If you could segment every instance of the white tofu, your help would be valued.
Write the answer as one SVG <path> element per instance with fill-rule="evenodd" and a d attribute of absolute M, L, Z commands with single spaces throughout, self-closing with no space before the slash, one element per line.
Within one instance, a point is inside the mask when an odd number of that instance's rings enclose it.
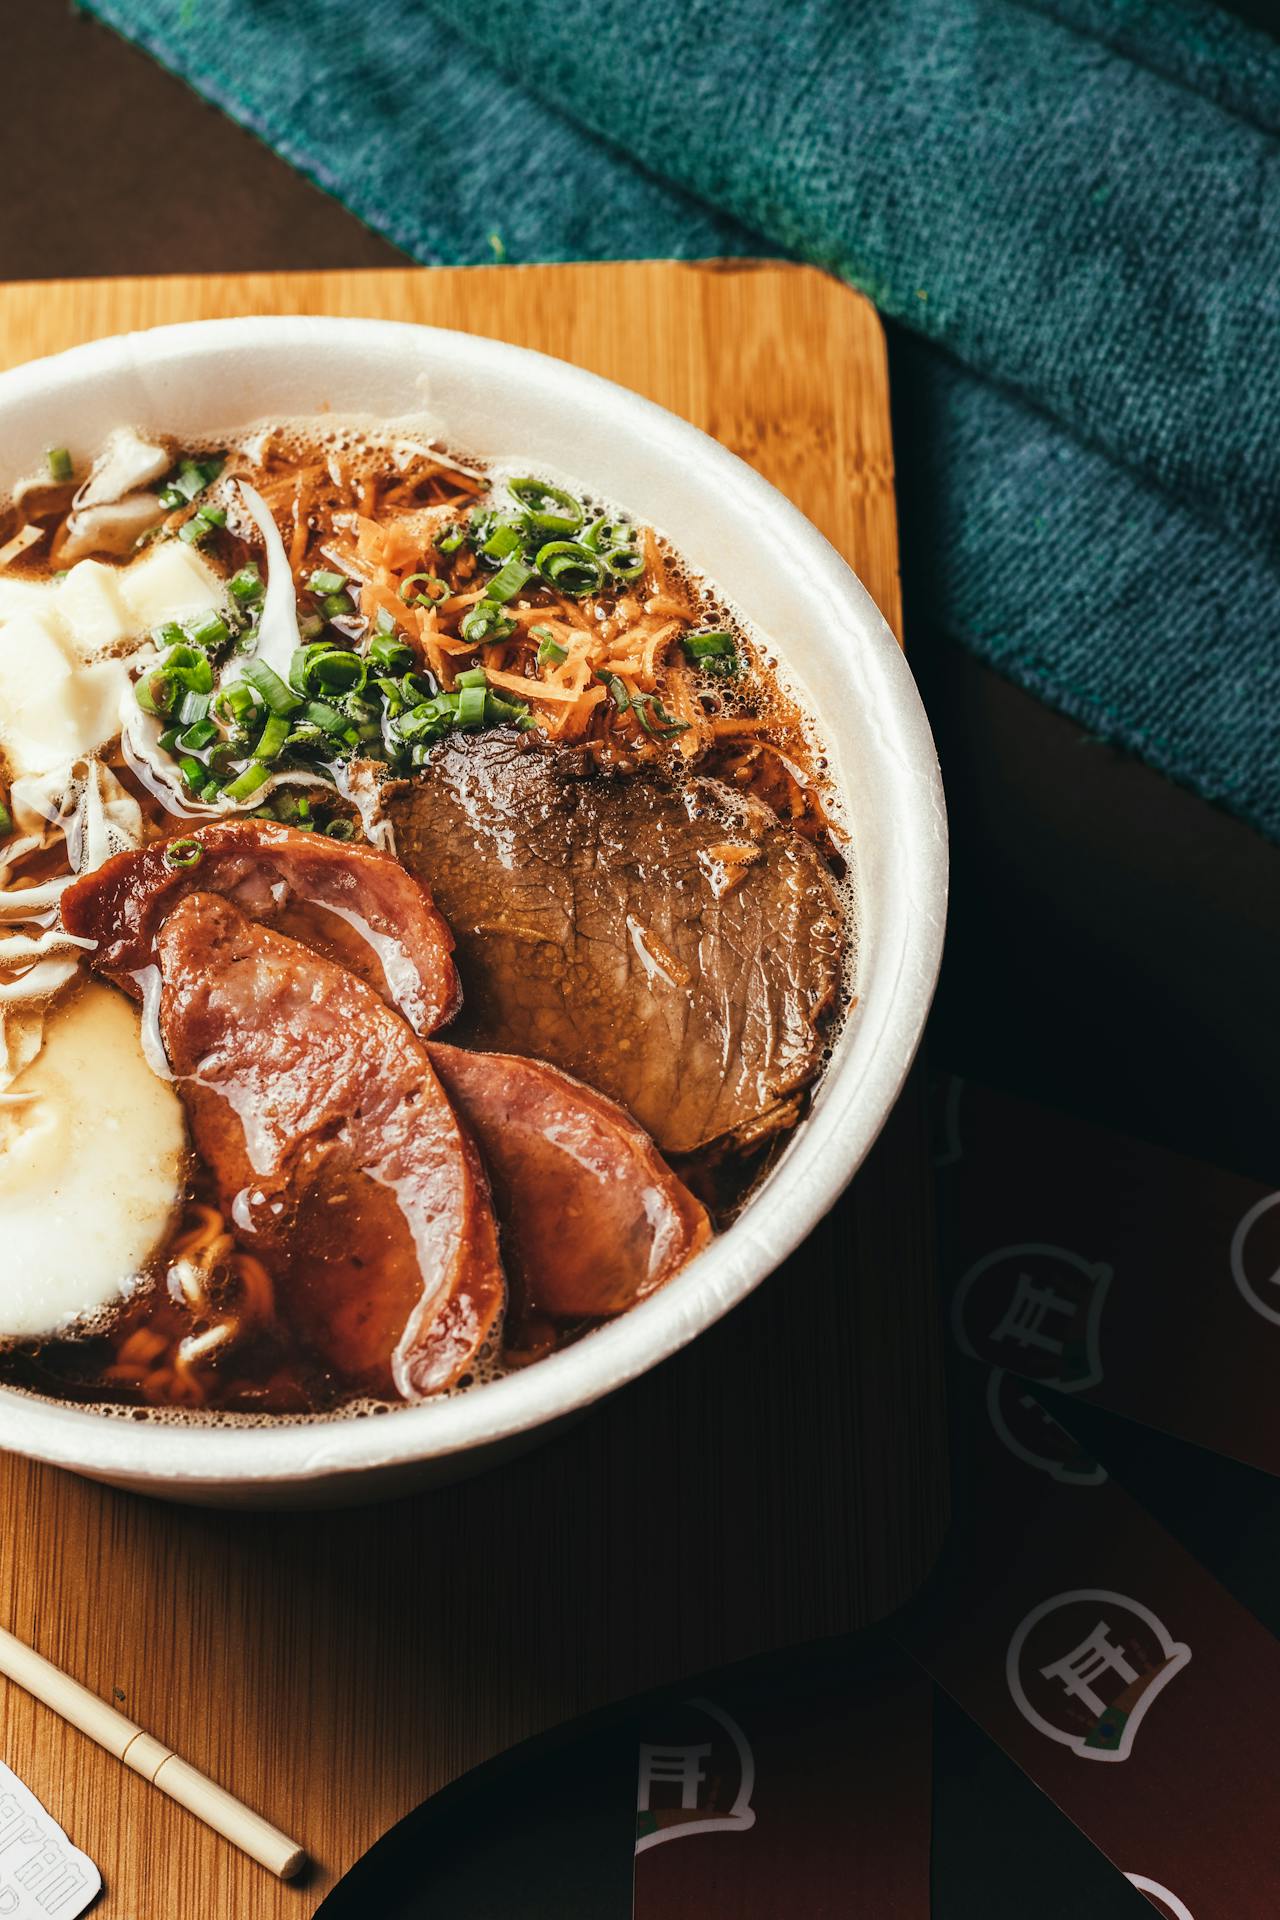
<path fill-rule="evenodd" d="M 118 733 L 118 707 L 128 672 L 124 662 L 108 660 L 82 667 L 52 614 L 33 612 L 21 614 L 0 626 L 0 741 L 11 778 L 47 772 L 99 747 Z"/>
<path fill-rule="evenodd" d="M 155 546 L 124 569 L 87 559 L 72 567 L 61 581 L 6 580 L 0 575 L 0 749 L 10 778 L 44 773 L 105 745 L 119 733 L 118 709 L 128 675 L 123 655 L 169 621 L 197 621 L 226 607 L 226 590 L 222 579 L 187 545 L 171 540 Z"/>
<path fill-rule="evenodd" d="M 49 601 L 53 590 L 47 582 L 18 577 L 11 577 L 0 570 L 0 624 L 23 612 L 35 611 L 44 607 Z"/>
<path fill-rule="evenodd" d="M 70 1001 L 55 1007 L 48 1017 L 42 1050 L 13 1082 L 9 1093 L 28 1097 L 0 1105 L 0 1336 L 36 1338 L 99 1315 L 127 1297 L 140 1273 L 162 1245 L 181 1199 L 187 1137 L 182 1106 L 171 1085 L 154 1075 L 143 1057 L 138 1013 L 122 994 L 97 982 L 87 982 Z"/>
<path fill-rule="evenodd" d="M 117 576 L 125 606 L 132 619 L 132 633 L 141 637 L 169 621 L 184 621 L 194 616 L 222 610 L 226 603 L 225 584 L 190 546 L 178 540 L 167 540 L 154 545 Z"/>
<path fill-rule="evenodd" d="M 135 636 L 135 623 L 121 591 L 121 582 L 126 576 L 118 569 L 95 560 L 83 560 L 70 569 L 64 580 L 50 590 L 50 600 L 59 620 L 81 654 L 91 657 L 104 651 L 116 649 Z"/>

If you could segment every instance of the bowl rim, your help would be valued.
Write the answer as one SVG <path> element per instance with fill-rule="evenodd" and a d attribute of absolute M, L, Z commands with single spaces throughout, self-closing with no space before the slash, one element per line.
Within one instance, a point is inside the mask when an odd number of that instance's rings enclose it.
<path fill-rule="evenodd" d="M 364 347 L 448 352 L 454 364 L 482 373 L 536 378 L 567 401 L 607 406 L 620 431 L 641 436 L 655 458 L 695 460 L 737 505 L 773 527 L 818 594 L 844 617 L 862 651 L 861 668 L 871 683 L 896 812 L 896 850 L 912 880 L 906 899 L 909 952 L 881 1005 L 862 1070 L 842 1078 L 835 1064 L 769 1185 L 771 1233 L 753 1231 L 761 1196 L 666 1288 L 569 1348 L 464 1394 L 389 1411 L 389 1417 L 299 1421 L 276 1417 L 248 1427 L 140 1421 L 0 1387 L 0 1447 L 60 1466 L 158 1491 L 285 1487 L 441 1462 L 523 1436 L 581 1410 L 670 1357 L 750 1294 L 813 1230 L 842 1194 L 884 1124 L 918 1049 L 941 961 L 947 889 L 947 835 L 942 782 L 929 724 L 901 647 L 849 564 L 784 494 L 709 434 L 634 391 L 556 357 L 489 337 L 408 322 L 314 315 L 256 315 L 184 322 L 99 339 L 0 373 L 0 414 L 12 402 L 53 394 L 65 379 L 126 374 L 142 344 L 150 360 L 172 361 L 209 348 L 265 348 L 271 342 L 349 351 Z"/>

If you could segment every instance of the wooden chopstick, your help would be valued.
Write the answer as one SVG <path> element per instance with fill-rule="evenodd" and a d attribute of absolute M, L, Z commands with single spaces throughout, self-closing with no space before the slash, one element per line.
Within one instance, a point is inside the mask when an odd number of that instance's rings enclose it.
<path fill-rule="evenodd" d="M 296 1876 L 307 1859 L 303 1848 L 7 1630 L 0 1628 L 0 1671 L 283 1880 Z"/>

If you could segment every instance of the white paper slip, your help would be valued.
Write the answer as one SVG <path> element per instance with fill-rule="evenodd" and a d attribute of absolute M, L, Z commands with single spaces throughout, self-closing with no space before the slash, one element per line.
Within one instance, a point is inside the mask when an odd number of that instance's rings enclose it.
<path fill-rule="evenodd" d="M 0 1920 L 74 1920 L 98 1894 L 102 1884 L 99 1870 L 87 1856 L 75 1847 L 36 1797 L 9 1767 L 0 1761 Z"/>

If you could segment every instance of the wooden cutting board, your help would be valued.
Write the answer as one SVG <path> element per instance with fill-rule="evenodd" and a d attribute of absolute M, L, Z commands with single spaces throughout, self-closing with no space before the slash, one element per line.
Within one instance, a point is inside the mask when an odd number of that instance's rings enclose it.
<path fill-rule="evenodd" d="M 791 1263 L 702 1341 L 526 1458 L 458 1488 L 348 1515 L 248 1516 L 157 1505 L 12 1458 L 0 1459 L 0 1621 L 305 1843 L 318 1864 L 303 1884 L 285 1888 L 16 1689 L 0 1682 L 3 1753 L 105 1874 L 104 1920 L 192 1920 L 311 1915 L 331 1882 L 396 1819 L 451 1778 L 520 1739 L 632 1692 L 772 1648 L 841 1633 L 886 1614 L 924 1579 L 939 1545 L 945 1516 L 945 1453 L 932 1281 L 931 1191 L 918 1075 L 844 1203 Z M 659 263 L 43 283 L 0 288 L 0 361 L 7 365 L 97 336 L 174 320 L 251 313 L 342 313 L 443 324 L 543 349 L 634 387 L 711 432 L 782 488 L 846 555 L 899 633 L 901 629 L 885 342 L 871 306 L 837 282 L 806 268 Z"/>

